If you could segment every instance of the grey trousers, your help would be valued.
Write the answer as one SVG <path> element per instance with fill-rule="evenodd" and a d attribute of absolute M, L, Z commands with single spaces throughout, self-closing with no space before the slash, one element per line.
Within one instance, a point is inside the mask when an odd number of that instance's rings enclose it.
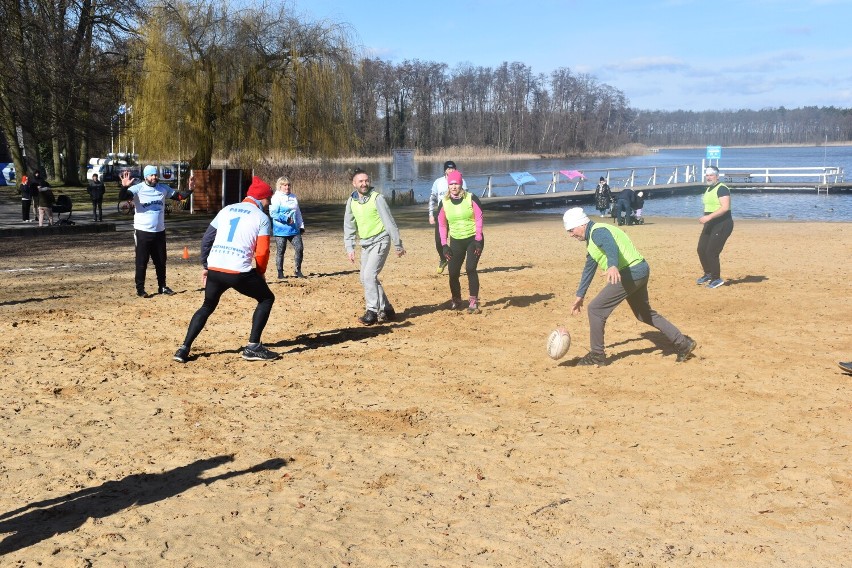
<path fill-rule="evenodd" d="M 650 275 L 634 280 L 628 268 L 621 272 L 621 282 L 617 284 L 607 284 L 587 307 L 590 327 L 590 348 L 593 353 L 604 354 L 605 343 L 604 336 L 606 320 L 612 312 L 622 301 L 626 300 L 638 320 L 654 327 L 660 331 L 676 346 L 681 346 L 685 339 L 682 333 L 672 324 L 650 307 L 647 286 Z"/>
<path fill-rule="evenodd" d="M 390 304 L 378 276 L 382 269 L 389 255 L 391 248 L 390 235 L 366 246 L 362 246 L 361 257 L 360 279 L 364 289 L 366 309 L 377 313 L 385 310 Z"/>
<path fill-rule="evenodd" d="M 276 268 L 279 273 L 283 271 L 283 262 L 288 240 L 292 243 L 294 251 L 294 256 L 295 272 L 301 272 L 304 248 L 301 234 L 287 236 L 275 236 L 276 248 Z"/>

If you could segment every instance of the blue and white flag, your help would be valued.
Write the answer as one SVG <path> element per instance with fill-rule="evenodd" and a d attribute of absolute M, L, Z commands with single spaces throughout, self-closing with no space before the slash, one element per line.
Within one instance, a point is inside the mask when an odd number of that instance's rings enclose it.
<path fill-rule="evenodd" d="M 118 108 L 118 114 L 122 115 L 125 114 L 126 110 L 126 106 L 125 104 L 121 104 Z"/>

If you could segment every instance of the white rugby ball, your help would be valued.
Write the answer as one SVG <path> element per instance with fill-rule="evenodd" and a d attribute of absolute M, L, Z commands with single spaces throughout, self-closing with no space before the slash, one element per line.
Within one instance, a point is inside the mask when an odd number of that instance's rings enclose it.
<path fill-rule="evenodd" d="M 548 356 L 555 360 L 561 359 L 569 351 L 571 340 L 568 330 L 564 327 L 558 327 L 556 330 L 552 331 L 547 340 L 547 350 Z"/>

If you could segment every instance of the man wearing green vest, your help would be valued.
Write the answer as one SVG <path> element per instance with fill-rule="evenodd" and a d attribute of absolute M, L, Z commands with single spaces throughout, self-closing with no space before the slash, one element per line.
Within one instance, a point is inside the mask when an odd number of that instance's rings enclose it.
<path fill-rule="evenodd" d="M 658 329 L 671 341 L 677 352 L 677 363 L 688 359 L 697 345 L 695 341 L 682 333 L 672 324 L 650 307 L 647 286 L 650 272 L 649 265 L 636 249 L 626 233 L 617 227 L 591 221 L 580 207 L 567 210 L 563 217 L 564 227 L 571 237 L 586 244 L 587 254 L 586 261 L 571 313 L 577 316 L 581 311 L 585 295 L 598 267 L 605 272 L 607 284 L 590 303 L 588 309 L 591 351 L 576 362 L 578 366 L 603 366 L 608 364 L 604 350 L 604 331 L 607 318 L 622 301 L 626 300 L 638 320 Z"/>
<path fill-rule="evenodd" d="M 378 276 L 386 261 L 392 243 L 395 248 L 398 258 L 406 254 L 397 225 L 383 196 L 371 187 L 369 176 L 364 170 L 357 168 L 352 173 L 352 184 L 355 189 L 347 200 L 344 218 L 344 243 L 350 262 L 355 263 L 355 252 L 356 238 L 360 240 L 361 255 L 360 279 L 364 289 L 367 310 L 364 315 L 357 319 L 366 326 L 394 320 L 395 312 L 386 295 Z"/>

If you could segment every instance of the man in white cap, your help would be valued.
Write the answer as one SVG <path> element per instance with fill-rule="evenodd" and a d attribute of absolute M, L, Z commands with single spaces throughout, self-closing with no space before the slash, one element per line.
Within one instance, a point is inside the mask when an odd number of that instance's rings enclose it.
<path fill-rule="evenodd" d="M 581 311 L 585 295 L 598 267 L 606 274 L 606 285 L 589 304 L 588 311 L 590 330 L 590 352 L 576 361 L 578 366 L 603 366 L 608 364 L 605 353 L 604 331 L 607 318 L 622 301 L 626 300 L 638 320 L 658 329 L 671 341 L 677 352 L 677 363 L 688 359 L 697 345 L 695 341 L 682 333 L 672 324 L 650 307 L 647 286 L 650 272 L 649 265 L 637 250 L 625 232 L 617 227 L 591 221 L 580 206 L 567 210 L 563 217 L 563 226 L 572 238 L 586 243 L 587 254 L 586 261 L 571 313 L 577 316 Z"/>
<path fill-rule="evenodd" d="M 125 170 L 120 176 L 122 187 L 119 194 L 119 200 L 133 200 L 135 210 L 134 219 L 134 238 L 136 247 L 135 264 L 135 278 L 136 292 L 139 297 L 147 298 L 151 296 L 145 291 L 145 279 L 149 257 L 154 261 L 159 294 L 172 295 L 176 293 L 166 285 L 166 240 L 164 220 L 165 206 L 165 199 L 183 200 L 192 193 L 192 177 L 187 192 L 179 192 L 167 185 L 158 183 L 158 168 L 148 164 L 143 170 L 144 181 L 134 185 L 129 171 Z"/>
<path fill-rule="evenodd" d="M 721 278 L 720 256 L 727 240 L 732 233 L 734 225 L 731 210 L 731 193 L 729 188 L 719 181 L 719 169 L 715 166 L 708 166 L 705 170 L 705 179 L 707 187 L 702 197 L 704 214 L 699 218 L 699 222 L 703 225 L 698 244 L 697 251 L 704 274 L 695 282 L 699 285 L 705 285 L 712 290 L 725 284 L 725 280 Z"/>

